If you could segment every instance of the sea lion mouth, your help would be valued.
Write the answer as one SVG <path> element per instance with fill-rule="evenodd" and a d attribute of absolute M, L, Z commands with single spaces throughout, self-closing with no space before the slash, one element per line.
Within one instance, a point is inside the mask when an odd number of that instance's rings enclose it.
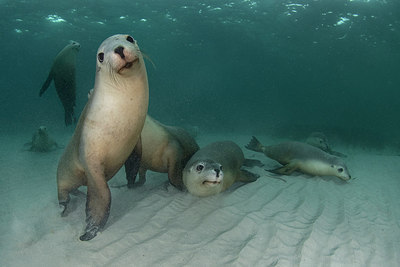
<path fill-rule="evenodd" d="M 124 69 L 128 69 L 132 67 L 134 63 L 138 62 L 139 60 L 139 59 L 137 56 L 135 59 L 129 62 L 125 62 L 127 63 L 122 67 L 121 67 L 119 71 L 123 70 Z"/>
<path fill-rule="evenodd" d="M 220 181 L 215 181 L 217 180 L 212 181 L 206 180 L 202 182 L 204 183 L 202 184 L 207 185 L 214 185 L 219 184 L 222 182 Z"/>

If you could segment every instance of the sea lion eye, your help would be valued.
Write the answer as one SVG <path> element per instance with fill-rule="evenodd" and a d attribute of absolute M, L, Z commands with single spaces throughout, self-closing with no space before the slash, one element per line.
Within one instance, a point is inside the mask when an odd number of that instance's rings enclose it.
<path fill-rule="evenodd" d="M 101 64 L 104 60 L 104 53 L 99 53 L 98 55 L 98 59 Z"/>
<path fill-rule="evenodd" d="M 135 40 L 130 36 L 127 36 L 126 40 L 131 43 L 135 44 Z"/>
<path fill-rule="evenodd" d="M 344 172 L 343 171 L 343 168 L 339 168 L 338 171 L 340 173 Z"/>
<path fill-rule="evenodd" d="M 204 169 L 204 165 L 200 164 L 196 166 L 196 170 L 200 172 L 201 171 Z"/>

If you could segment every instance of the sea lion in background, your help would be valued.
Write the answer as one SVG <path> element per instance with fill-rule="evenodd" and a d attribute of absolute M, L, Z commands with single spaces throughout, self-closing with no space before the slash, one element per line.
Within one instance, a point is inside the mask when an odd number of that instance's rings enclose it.
<path fill-rule="evenodd" d="M 46 127 L 44 126 L 40 126 L 34 134 L 33 134 L 31 142 L 25 144 L 26 146 L 30 145 L 29 151 L 38 152 L 48 152 L 57 148 L 61 148 L 49 135 Z"/>
<path fill-rule="evenodd" d="M 61 101 L 64 108 L 65 114 L 65 123 L 68 127 L 68 125 L 72 124 L 72 119 L 76 124 L 76 118 L 74 112 L 75 103 L 76 99 L 76 80 L 75 76 L 76 62 L 76 56 L 80 48 L 80 44 L 74 41 L 70 41 L 70 43 L 61 50 L 56 57 L 53 63 L 50 71 L 46 80 L 42 86 L 39 95 L 40 97 L 46 91 L 50 84 L 53 79 L 58 96 Z"/>
<path fill-rule="evenodd" d="M 58 198 L 62 213 L 65 217 L 70 198 L 69 193 L 83 185 L 87 185 L 86 224 L 85 232 L 79 240 L 89 240 L 95 237 L 98 231 L 102 229 L 108 219 L 111 199 L 110 191 L 107 183 L 122 166 L 134 149 L 139 140 L 144 123 L 148 107 L 148 101 L 149 93 L 147 75 L 144 60 L 136 42 L 131 36 L 119 34 L 110 37 L 103 41 L 97 52 L 96 76 L 94 90 L 81 115 L 74 133 L 59 162 L 57 173 Z"/>
<path fill-rule="evenodd" d="M 333 151 L 330 146 L 327 138 L 324 133 L 318 132 L 314 132 L 310 134 L 310 136 L 306 139 L 306 143 L 321 149 L 322 150 L 332 155 L 340 157 L 347 157 L 346 155 L 336 151 Z"/>
<path fill-rule="evenodd" d="M 216 194 L 225 190 L 235 182 L 239 181 L 248 183 L 256 181 L 259 175 L 246 171 L 241 169 L 245 162 L 244 154 L 238 145 L 230 141 L 224 141 L 222 142 L 215 142 L 208 145 L 196 152 L 187 163 L 183 172 L 183 182 L 190 193 L 197 196 L 208 196 Z"/>
<path fill-rule="evenodd" d="M 264 146 L 253 136 L 250 142 L 246 147 L 247 149 L 263 153 L 268 157 L 277 161 L 284 166 L 269 171 L 279 174 L 289 175 L 297 170 L 306 174 L 318 176 L 335 176 L 346 181 L 352 178 L 351 177 L 345 164 L 340 158 L 331 155 L 313 146 L 299 142 L 289 142 L 268 146 Z"/>
<path fill-rule="evenodd" d="M 164 125 L 147 115 L 141 135 L 141 150 L 142 152 L 140 160 L 139 177 L 138 185 L 144 184 L 146 180 L 146 170 L 164 173 L 168 173 L 168 178 L 171 184 L 179 189 L 183 189 L 182 172 L 187 162 L 190 158 L 199 148 L 194 138 L 190 135 L 182 128 Z M 125 163 L 126 176 L 129 188 L 133 187 L 136 179 L 137 171 L 136 167 L 138 162 L 134 153 Z"/>

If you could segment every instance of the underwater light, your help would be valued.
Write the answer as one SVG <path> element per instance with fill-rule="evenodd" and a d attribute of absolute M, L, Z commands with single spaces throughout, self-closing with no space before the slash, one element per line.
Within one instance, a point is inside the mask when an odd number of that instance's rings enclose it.
<path fill-rule="evenodd" d="M 48 20 L 54 23 L 66 22 L 66 20 L 65 20 L 61 17 L 57 15 L 49 15 L 45 18 Z"/>

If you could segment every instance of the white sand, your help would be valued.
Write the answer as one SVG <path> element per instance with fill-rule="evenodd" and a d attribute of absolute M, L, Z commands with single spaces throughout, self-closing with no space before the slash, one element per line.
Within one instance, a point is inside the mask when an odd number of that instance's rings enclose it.
<path fill-rule="evenodd" d="M 111 188 L 112 198 L 111 213 L 105 229 L 94 240 L 87 242 L 78 241 L 85 225 L 85 197 L 73 197 L 72 204 L 77 208 L 65 218 L 60 217 L 57 200 L 56 183 L 56 168 L 62 149 L 45 154 L 21 151 L 23 144 L 29 140 L 29 135 L 0 135 L 0 201 L 0 266 L 224 266 L 400 266 L 400 157 L 353 151 L 339 150 L 350 156 L 346 159 L 354 180 L 349 183 L 342 182 L 335 178 L 308 177 L 304 175 L 284 177 L 288 183 L 273 178 L 261 168 L 256 167 L 251 170 L 261 175 L 257 182 L 249 184 L 236 184 L 227 191 L 213 197 L 199 198 L 177 190 L 167 183 L 167 174 L 148 172 L 147 182 L 143 187 L 130 190 L 126 188 Z M 250 140 L 250 136 L 208 136 L 198 138 L 201 146 L 213 141 L 231 139 L 243 147 Z M 243 149 L 247 157 L 261 159 L 269 169 L 277 164 L 262 155 Z M 119 172 L 108 184 L 119 185 L 126 183 L 123 172 Z M 67 144 L 70 135 L 64 134 L 55 139 L 62 144 Z M 277 141 L 263 136 L 257 136 L 264 143 Z"/>

